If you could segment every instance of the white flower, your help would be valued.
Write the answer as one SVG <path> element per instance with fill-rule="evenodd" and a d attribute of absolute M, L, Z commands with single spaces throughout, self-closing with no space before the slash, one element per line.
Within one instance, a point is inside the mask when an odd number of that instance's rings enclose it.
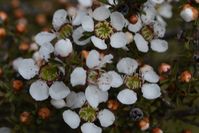
<path fill-rule="evenodd" d="M 85 85 L 86 81 L 86 76 L 87 78 L 86 73 L 86 72 L 82 67 L 78 67 L 74 69 L 70 76 L 70 81 L 73 87 L 74 86 L 81 85 Z"/>
<path fill-rule="evenodd" d="M 117 70 L 121 73 L 127 74 L 128 75 L 132 75 L 134 73 L 138 66 L 138 62 L 135 60 L 128 57 L 124 58 L 122 58 L 117 64 Z"/>
<path fill-rule="evenodd" d="M 55 55 L 60 55 L 62 57 L 67 57 L 71 52 L 72 54 L 73 49 L 71 41 L 68 39 L 64 40 L 62 39 L 58 41 L 55 45 Z"/>
<path fill-rule="evenodd" d="M 160 97 L 161 93 L 160 91 L 160 87 L 156 84 L 151 84 L 145 83 L 142 87 L 143 98 L 144 96 L 145 98 L 150 100 L 155 99 L 159 97 Z"/>
<path fill-rule="evenodd" d="M 101 110 L 98 114 L 98 116 L 97 116 L 99 120 L 102 127 L 107 127 L 111 126 L 114 122 L 115 121 L 115 117 L 113 113 L 107 109 L 103 109 L 105 110 Z"/>
<path fill-rule="evenodd" d="M 117 94 L 117 98 L 122 104 L 131 105 L 129 104 L 134 104 L 137 100 L 137 95 L 133 90 L 125 89 L 121 91 L 120 91 L 118 95 Z"/>
<path fill-rule="evenodd" d="M 94 124 L 92 123 L 86 122 L 88 123 L 84 123 L 81 127 L 81 129 L 82 133 L 102 133 L 102 129 Z"/>
<path fill-rule="evenodd" d="M 73 38 L 76 44 L 77 43 L 79 45 L 84 45 L 87 43 L 80 43 L 83 42 L 79 40 L 83 35 L 84 30 L 86 32 L 90 32 L 91 34 L 91 36 L 86 39 L 88 42 L 91 38 L 91 40 L 95 47 L 96 47 L 102 50 L 107 49 L 107 41 L 109 41 L 111 46 L 114 48 L 121 48 L 126 46 L 127 42 L 127 36 L 126 38 L 125 33 L 122 32 L 123 29 L 126 25 L 126 20 L 122 14 L 118 12 L 113 12 L 111 13 L 109 9 L 105 6 L 101 6 L 97 8 L 94 11 L 88 15 L 84 15 L 81 22 L 83 30 L 83 33 L 81 30 L 81 33 L 79 33 L 73 34 Z M 108 19 L 108 18 L 110 18 L 110 23 Z M 117 30 L 115 31 L 115 33 L 113 29 Z M 92 34 L 95 32 L 97 34 Z M 106 30 L 101 30 L 104 29 Z"/>
<path fill-rule="evenodd" d="M 181 9 L 180 15 L 184 21 L 189 22 L 190 22 L 197 19 L 198 17 L 198 13 L 197 9 L 193 7 L 190 5 L 185 5 L 182 10 Z"/>
<path fill-rule="evenodd" d="M 66 123 L 73 129 L 75 129 L 79 126 L 80 122 L 80 118 L 78 114 L 76 112 L 69 110 L 67 110 L 63 112 L 63 118 Z"/>
<path fill-rule="evenodd" d="M 59 100 L 51 99 L 50 104 L 51 102 L 51 106 L 52 104 L 55 108 L 60 109 L 66 106 L 66 103 L 63 99 Z"/>
<path fill-rule="evenodd" d="M 26 79 L 30 79 L 34 77 L 34 76 L 38 74 L 39 70 L 39 67 L 35 64 L 34 60 L 30 58 L 31 59 L 27 59 L 19 60 L 21 61 L 17 63 L 19 63 L 18 67 L 18 71 L 23 78 Z"/>
<path fill-rule="evenodd" d="M 55 81 L 50 87 L 49 89 L 49 93 L 52 98 L 56 100 L 60 100 L 64 98 L 70 93 L 70 89 L 62 82 L 58 81 Z"/>
<path fill-rule="evenodd" d="M 85 93 L 85 95 L 88 102 L 93 108 L 97 108 L 100 103 L 103 102 L 107 101 L 108 99 L 108 92 L 104 91 L 101 91 L 98 87 L 91 85 L 90 85 L 86 88 Z"/>
<path fill-rule="evenodd" d="M 34 82 L 33 82 L 30 87 L 29 91 L 31 96 L 37 101 L 41 101 L 46 100 L 49 96 L 49 88 L 45 81 L 38 80 Z"/>

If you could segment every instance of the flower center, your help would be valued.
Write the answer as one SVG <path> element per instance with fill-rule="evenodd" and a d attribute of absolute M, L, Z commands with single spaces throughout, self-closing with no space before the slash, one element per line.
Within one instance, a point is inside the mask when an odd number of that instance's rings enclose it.
<path fill-rule="evenodd" d="M 138 76 L 140 75 L 136 74 L 132 76 L 126 76 L 124 81 L 126 86 L 130 89 L 137 89 L 141 88 L 142 82 L 142 78 Z"/>
<path fill-rule="evenodd" d="M 63 25 L 61 28 L 60 28 L 58 37 L 59 39 L 63 39 L 67 38 L 72 35 L 73 29 L 72 25 L 68 24 Z"/>
<path fill-rule="evenodd" d="M 88 122 L 92 122 L 96 120 L 96 110 L 89 106 L 87 107 L 81 108 L 79 112 L 80 118 L 81 118 L 86 121 Z"/>
<path fill-rule="evenodd" d="M 88 79 L 87 79 L 89 83 L 94 84 L 96 84 L 98 80 L 99 76 L 99 72 L 91 70 L 91 71 L 88 72 Z"/>
<path fill-rule="evenodd" d="M 52 81 L 57 80 L 58 76 L 59 78 L 59 73 L 57 67 L 54 65 L 49 64 L 47 65 L 46 65 L 42 67 L 41 67 L 40 71 L 39 76 L 42 80 L 48 81 Z"/>
<path fill-rule="evenodd" d="M 106 39 L 110 38 L 111 34 L 112 36 L 113 30 L 113 29 L 109 22 L 105 21 L 101 22 L 98 22 L 95 26 L 95 32 L 96 36 L 102 39 Z"/>
<path fill-rule="evenodd" d="M 141 33 L 145 40 L 147 41 L 151 41 L 153 38 L 154 37 L 153 30 L 150 26 L 145 26 L 141 29 Z"/>

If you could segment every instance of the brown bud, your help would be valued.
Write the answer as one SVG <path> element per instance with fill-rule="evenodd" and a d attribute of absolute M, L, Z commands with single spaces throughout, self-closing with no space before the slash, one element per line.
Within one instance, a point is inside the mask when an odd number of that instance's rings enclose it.
<path fill-rule="evenodd" d="M 43 119 L 48 119 L 50 117 L 51 111 L 50 112 L 49 108 L 45 107 L 41 107 L 43 108 L 40 108 L 38 112 L 38 116 Z"/>
<path fill-rule="evenodd" d="M 28 50 L 30 46 L 29 43 L 25 42 L 21 42 L 19 46 L 19 50 L 23 51 L 27 51 Z"/>
<path fill-rule="evenodd" d="M 84 49 L 81 53 L 81 56 L 85 59 L 87 59 L 89 52 L 85 50 Z"/>
<path fill-rule="evenodd" d="M 119 106 L 119 102 L 115 100 L 109 100 L 107 104 L 108 108 L 111 110 L 117 110 Z"/>
<path fill-rule="evenodd" d="M 191 72 L 187 71 L 185 71 L 181 73 L 180 78 L 181 83 L 182 82 L 186 82 L 186 83 L 190 82 L 191 78 L 192 78 L 192 76 Z"/>
<path fill-rule="evenodd" d="M 36 22 L 40 25 L 42 26 L 46 24 L 47 20 L 46 21 L 46 16 L 43 14 L 38 14 L 36 17 Z"/>
<path fill-rule="evenodd" d="M 18 9 L 14 10 L 14 13 L 15 17 L 19 19 L 24 17 L 24 12 L 21 8 L 16 8 Z"/>
<path fill-rule="evenodd" d="M 19 91 L 19 90 L 23 89 L 24 84 L 23 83 L 21 80 L 16 80 L 12 81 L 12 86 L 15 91 Z"/>
<path fill-rule="evenodd" d="M 20 114 L 20 122 L 24 124 L 29 124 L 31 115 L 30 114 L 29 112 L 24 112 Z"/>
<path fill-rule="evenodd" d="M 172 68 L 171 67 L 169 64 L 163 63 L 161 64 L 160 65 L 158 69 L 159 73 L 160 74 L 165 73 L 170 72 L 168 71 Z"/>
<path fill-rule="evenodd" d="M 2 11 L 0 11 L 0 18 L 3 22 L 7 21 L 8 17 L 6 13 Z"/>
<path fill-rule="evenodd" d="M 5 28 L 0 28 L 0 38 L 2 38 L 6 36 L 6 32 Z"/>
<path fill-rule="evenodd" d="M 19 7 L 20 3 L 20 1 L 18 0 L 12 0 L 11 3 L 12 7 L 15 8 Z"/>
<path fill-rule="evenodd" d="M 136 24 L 138 20 L 138 16 L 136 15 L 131 15 L 130 17 L 130 21 L 132 24 Z"/>
<path fill-rule="evenodd" d="M 138 124 L 139 128 L 143 131 L 147 130 L 149 127 L 150 126 L 149 119 L 148 117 L 145 117 L 139 121 Z"/>
<path fill-rule="evenodd" d="M 183 133 L 192 133 L 192 131 L 188 129 L 187 129 L 182 132 Z"/>
<path fill-rule="evenodd" d="M 151 133 L 163 133 L 163 131 L 159 128 L 153 128 Z"/>
<path fill-rule="evenodd" d="M 26 24 L 24 23 L 18 23 L 16 26 L 16 28 L 17 32 L 22 33 L 24 33 L 26 30 Z"/>

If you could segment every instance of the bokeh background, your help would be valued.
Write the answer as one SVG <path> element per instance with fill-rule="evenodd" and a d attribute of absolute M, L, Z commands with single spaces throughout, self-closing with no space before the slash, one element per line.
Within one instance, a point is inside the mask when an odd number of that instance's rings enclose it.
<path fill-rule="evenodd" d="M 36 133 L 34 132 L 43 133 L 70 133 L 78 131 L 73 131 L 69 128 L 67 126 L 62 119 L 62 110 L 55 110 L 48 102 L 36 102 L 28 96 L 28 85 L 24 85 L 26 89 L 21 90 L 20 92 L 13 87 L 13 81 L 17 79 L 23 80 L 12 68 L 12 62 L 15 58 L 20 57 L 31 57 L 32 52 L 29 48 L 33 46 L 34 40 L 33 42 L 34 35 L 43 30 L 49 31 L 51 28 L 51 22 L 52 16 L 55 10 L 62 8 L 66 9 L 68 6 L 72 6 L 76 4 L 76 1 L 62 0 L 0 0 L 0 12 L 3 12 L 7 14 L 7 19 L 4 21 L 0 21 L 0 30 L 2 27 L 5 31 L 2 35 L 1 29 L 0 32 L 0 36 L 4 36 L 0 38 L 0 69 L 1 67 L 0 76 L 0 127 L 5 126 L 14 128 L 17 133 Z M 149 54 L 147 54 L 143 60 L 157 68 L 159 64 L 163 62 L 172 63 L 176 63 L 180 62 L 185 67 L 189 67 L 192 63 L 192 53 L 196 51 L 189 51 L 190 45 L 185 46 L 184 42 L 179 38 L 183 32 L 183 30 L 187 30 L 191 29 L 191 25 L 185 23 L 180 19 L 179 14 L 179 6 L 175 4 L 175 8 L 173 10 L 173 18 L 168 21 L 168 28 L 167 33 L 165 37 L 169 42 L 169 50 L 163 54 L 159 54 L 151 51 Z M 199 127 L 178 120 L 174 118 L 168 120 L 160 121 L 163 126 L 165 133 L 177 133 L 181 132 L 183 128 L 192 129 L 193 133 L 199 133 Z M 41 107 L 43 107 L 46 106 L 51 109 L 51 117 L 47 120 L 42 120 L 36 117 L 37 115 L 37 110 Z M 31 119 L 33 119 L 35 123 L 28 124 L 24 124 L 20 123 L 20 116 L 23 111 L 27 111 L 34 114 Z M 189 64 L 186 60 L 190 60 Z"/>

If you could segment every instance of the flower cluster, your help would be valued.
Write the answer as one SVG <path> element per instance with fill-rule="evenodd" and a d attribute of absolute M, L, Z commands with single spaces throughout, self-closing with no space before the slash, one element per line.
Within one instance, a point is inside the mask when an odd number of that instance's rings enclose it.
<path fill-rule="evenodd" d="M 27 59 L 21 58 L 16 59 L 13 63 L 14 69 L 25 79 L 31 81 L 29 92 L 33 99 L 37 101 L 43 101 L 49 99 L 51 104 L 58 109 L 62 108 L 66 109 L 63 113 L 63 119 L 71 128 L 76 129 L 81 124 L 81 131 L 84 133 L 101 133 L 103 129 L 96 125 L 98 120 L 102 127 L 108 127 L 112 125 L 116 119 L 114 113 L 110 110 L 99 106 L 108 101 L 111 89 L 117 92 L 116 98 L 121 104 L 130 105 L 136 103 L 138 99 L 138 95 L 142 94 L 145 99 L 152 100 L 161 96 L 161 90 L 158 84 L 159 78 L 154 69 L 150 65 L 142 64 L 137 60 L 130 57 L 120 57 L 116 59 L 110 49 L 117 49 L 128 50 L 128 45 L 136 45 L 138 51 L 145 53 L 149 51 L 149 42 L 151 50 L 159 52 L 165 52 L 168 48 L 168 43 L 160 38 L 164 37 L 166 29 L 166 23 L 163 18 L 170 18 L 172 15 L 170 2 L 160 0 L 149 0 L 141 6 L 142 14 L 141 12 L 134 15 L 136 22 L 128 18 L 120 12 L 111 7 L 118 2 L 109 0 L 109 4 L 101 4 L 93 10 L 91 0 L 79 0 L 79 7 L 71 7 L 67 9 L 59 9 L 54 13 L 52 22 L 53 28 L 50 32 L 42 31 L 35 36 L 35 42 L 38 46 L 32 58 Z M 84 123 L 82 125 L 81 119 Z"/>

